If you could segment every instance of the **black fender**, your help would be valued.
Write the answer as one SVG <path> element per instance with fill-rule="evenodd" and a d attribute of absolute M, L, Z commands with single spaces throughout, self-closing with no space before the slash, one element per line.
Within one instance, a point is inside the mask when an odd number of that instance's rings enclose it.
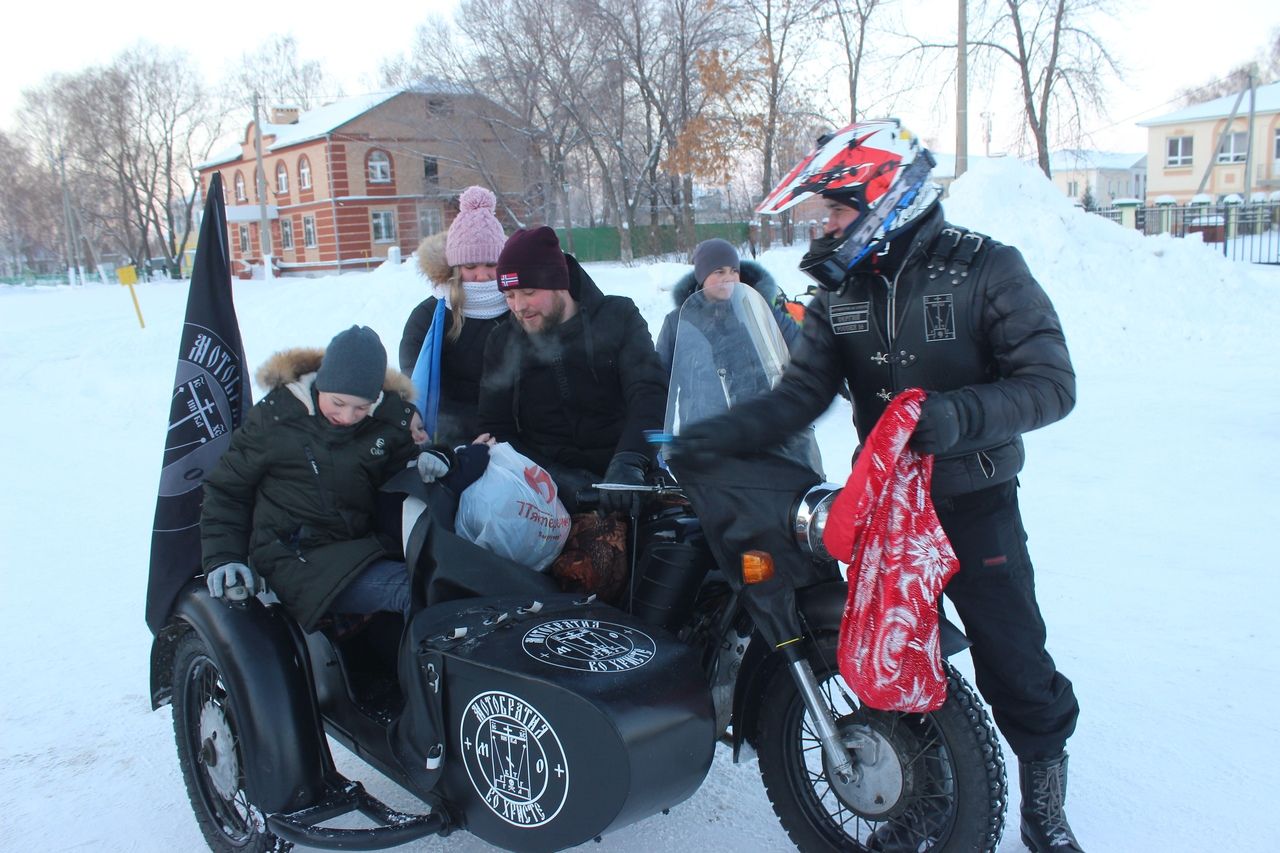
<path fill-rule="evenodd" d="M 754 739 L 764 692 L 777 669 L 786 665 L 786 657 L 767 647 L 758 633 L 754 633 L 742 661 L 736 681 L 732 708 L 734 761 L 738 762 L 743 741 Z M 828 632 L 839 633 L 848 594 L 848 583 L 842 579 L 833 579 L 796 591 L 796 601 L 806 635 Z M 948 658 L 971 644 L 961 630 L 940 613 L 940 644 L 943 657 Z"/>
<path fill-rule="evenodd" d="M 246 792 L 251 802 L 266 813 L 295 811 L 318 802 L 324 794 L 325 780 L 333 765 L 321 724 L 300 631 L 281 606 L 265 606 L 255 597 L 233 607 L 211 597 L 201 581 L 194 581 L 179 595 L 167 626 L 154 639 L 151 656 L 151 687 L 153 708 L 172 702 L 173 655 L 179 640 L 188 632 L 195 632 L 206 644 L 226 683 L 240 739 Z"/>

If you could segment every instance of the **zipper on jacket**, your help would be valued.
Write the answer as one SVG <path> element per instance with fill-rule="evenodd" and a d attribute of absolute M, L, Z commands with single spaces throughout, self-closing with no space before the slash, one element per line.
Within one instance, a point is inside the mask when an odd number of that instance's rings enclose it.
<path fill-rule="evenodd" d="M 327 494 L 327 490 L 323 483 L 317 461 L 310 445 L 304 445 L 304 451 L 315 478 L 322 506 L 322 507 L 327 514 L 332 511 Z"/>
<path fill-rule="evenodd" d="M 900 277 L 919 248 L 919 242 L 911 246 L 891 281 L 881 273 L 880 277 L 887 287 L 888 295 L 886 308 L 887 318 L 885 333 L 888 354 L 892 354 L 896 330 L 896 290 Z M 896 375 L 896 361 L 890 360 L 888 366 L 890 372 L 888 392 L 895 397 L 898 390 L 898 381 Z"/>

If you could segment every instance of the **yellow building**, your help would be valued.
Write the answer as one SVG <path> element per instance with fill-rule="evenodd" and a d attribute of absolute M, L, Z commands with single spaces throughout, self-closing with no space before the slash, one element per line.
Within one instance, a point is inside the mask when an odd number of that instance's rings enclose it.
<path fill-rule="evenodd" d="M 1253 94 L 1253 121 L 1250 129 L 1250 94 L 1246 91 L 1243 97 L 1233 94 L 1138 123 L 1148 129 L 1148 172 L 1146 202 L 1150 205 L 1158 200 L 1187 204 L 1198 194 L 1208 197 L 1197 201 L 1215 201 L 1237 194 L 1246 202 L 1278 197 L 1273 194 L 1280 190 L 1280 82 L 1255 87 Z"/>

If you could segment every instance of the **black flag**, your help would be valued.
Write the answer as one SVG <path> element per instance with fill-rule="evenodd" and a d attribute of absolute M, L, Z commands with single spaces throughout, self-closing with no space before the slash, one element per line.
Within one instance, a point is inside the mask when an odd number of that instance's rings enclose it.
<path fill-rule="evenodd" d="M 199 525 L 204 479 L 228 446 L 232 431 L 240 425 L 251 402 L 249 378 L 245 369 L 242 342 L 232 299 L 225 205 L 220 175 L 215 173 L 210 182 L 191 278 L 179 352 L 153 530 L 145 620 L 154 634 L 164 627 L 177 593 L 200 571 L 201 551 Z"/>

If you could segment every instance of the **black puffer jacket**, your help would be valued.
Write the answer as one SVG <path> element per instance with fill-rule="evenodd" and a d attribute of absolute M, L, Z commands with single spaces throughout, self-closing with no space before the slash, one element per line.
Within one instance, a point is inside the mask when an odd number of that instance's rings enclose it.
<path fill-rule="evenodd" d="M 630 451 L 653 456 L 643 431 L 662 428 L 666 398 L 666 384 L 648 327 L 633 301 L 623 296 L 605 296 L 572 256 L 566 254 L 570 278 L 570 294 L 579 305 L 576 315 L 549 332 L 531 338 L 511 315 L 493 331 L 487 342 L 479 405 L 480 427 L 550 470 L 581 469 L 602 477 L 614 453 Z"/>
<path fill-rule="evenodd" d="M 431 440 L 450 447 L 471 442 L 480 433 L 477 409 L 485 346 L 488 336 L 505 319 L 505 315 L 495 318 L 466 318 L 456 341 L 446 336 L 441 345 L 441 397 L 436 431 Z M 399 348 L 400 370 L 411 376 L 439 301 L 434 297 L 430 297 L 415 308 L 406 322 Z M 446 330 L 452 327 L 453 317 L 451 309 L 446 308 L 443 318 Z"/>
<path fill-rule="evenodd" d="M 375 534 L 376 490 L 417 455 L 409 431 L 408 378 L 389 369 L 382 395 L 369 415 L 351 428 L 334 428 L 318 413 L 312 383 L 324 352 L 318 349 L 295 349 L 276 354 L 257 373 L 258 384 L 272 390 L 253 407 L 205 483 L 201 521 L 202 563 L 206 572 L 227 562 L 248 562 L 268 583 L 304 629 L 310 630 L 335 597 L 364 567 L 397 547 Z"/>
<path fill-rule="evenodd" d="M 822 292 L 810 302 L 803 327 L 804 342 L 776 390 L 735 412 L 733 426 L 742 444 L 775 443 L 822 413 L 846 377 L 852 393 L 855 425 L 863 441 L 895 393 L 913 386 L 948 395 L 963 411 L 968 428 L 956 446 L 935 461 L 933 491 L 935 498 L 965 493 L 1010 480 L 1021 470 L 1025 458 L 1021 434 L 1061 419 L 1075 406 L 1075 378 L 1059 319 L 1051 303 L 1016 249 L 984 237 L 964 276 L 955 264 L 929 264 L 952 248 L 961 232 L 949 229 L 939 205 L 909 237 L 896 270 L 852 275 L 839 293 Z M 968 237 L 961 246 L 975 245 Z"/>

